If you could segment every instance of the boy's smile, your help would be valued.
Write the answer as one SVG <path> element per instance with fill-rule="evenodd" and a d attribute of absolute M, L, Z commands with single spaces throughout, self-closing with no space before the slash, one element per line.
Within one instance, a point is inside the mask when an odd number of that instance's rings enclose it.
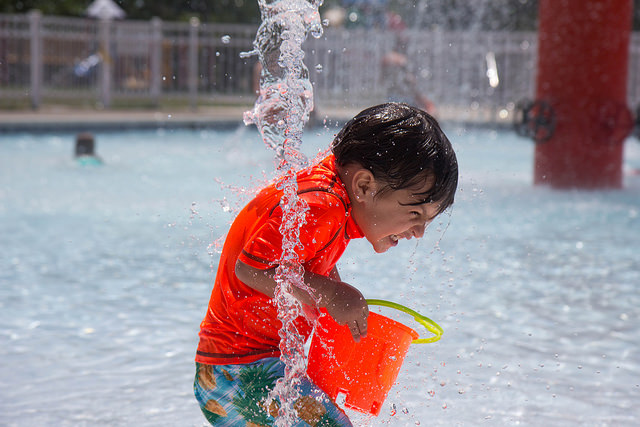
<path fill-rule="evenodd" d="M 367 214 L 358 223 L 367 239 L 377 253 L 382 253 L 393 247 L 397 246 L 400 240 L 404 239 L 421 238 L 424 234 L 426 227 L 438 213 L 438 203 L 425 203 L 418 205 L 410 205 L 417 202 L 415 189 L 404 189 L 386 192 L 373 199 L 373 203 L 367 208 Z"/>

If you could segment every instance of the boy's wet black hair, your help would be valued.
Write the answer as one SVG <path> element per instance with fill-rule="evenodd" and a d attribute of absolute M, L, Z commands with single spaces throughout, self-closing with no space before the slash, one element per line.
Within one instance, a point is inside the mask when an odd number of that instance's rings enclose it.
<path fill-rule="evenodd" d="M 343 166 L 352 163 L 357 163 L 371 171 L 375 178 L 387 184 L 387 189 L 396 190 L 407 188 L 420 183 L 426 178 L 433 177 L 435 183 L 426 193 L 416 194 L 423 199 L 416 204 L 436 202 L 440 203 L 437 213 L 441 213 L 453 204 L 458 181 L 458 168 L 456 156 L 450 142 L 435 119 L 427 113 L 417 108 L 401 103 L 386 103 L 365 109 L 348 122 L 336 136 L 331 145 L 337 164 Z"/>

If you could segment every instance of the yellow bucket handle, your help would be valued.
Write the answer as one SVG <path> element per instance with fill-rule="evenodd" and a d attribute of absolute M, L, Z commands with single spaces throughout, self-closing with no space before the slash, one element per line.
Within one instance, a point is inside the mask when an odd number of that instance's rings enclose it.
<path fill-rule="evenodd" d="M 366 302 L 370 305 L 375 305 L 388 307 L 396 309 L 414 317 L 415 320 L 423 326 L 430 332 L 434 334 L 434 336 L 427 338 L 420 338 L 412 341 L 412 344 L 424 344 L 438 341 L 442 337 L 443 329 L 438 324 L 429 318 L 418 313 L 411 309 L 400 304 L 384 300 L 374 299 L 366 299 Z"/>

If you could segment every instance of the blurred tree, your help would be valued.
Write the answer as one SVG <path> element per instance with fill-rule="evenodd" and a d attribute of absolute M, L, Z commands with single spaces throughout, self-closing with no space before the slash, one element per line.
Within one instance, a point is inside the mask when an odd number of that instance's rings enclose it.
<path fill-rule="evenodd" d="M 465 29 L 484 30 L 502 30 L 506 31 L 525 30 L 531 31 L 536 29 L 537 23 L 538 0 L 532 0 L 390 0 L 390 7 L 403 16 L 410 27 L 421 28 L 439 28 L 449 30 L 461 30 Z"/>
<path fill-rule="evenodd" d="M 195 15 L 203 22 L 248 23 L 260 23 L 260 13 L 257 0 L 145 0 L 125 1 L 119 0 L 118 4 L 127 12 L 129 17 L 133 19 L 149 19 L 155 16 L 165 20 L 187 20 Z"/>
<path fill-rule="evenodd" d="M 251 23 L 257 23 L 261 20 L 257 0 L 113 0 L 126 12 L 129 19 L 149 19 L 156 16 L 164 20 L 187 20 L 196 15 L 202 22 Z M 46 14 L 69 16 L 83 16 L 87 8 L 94 0 L 0 0 L 0 13 L 23 13 L 36 8 Z"/>
<path fill-rule="evenodd" d="M 325 0 L 321 10 L 337 6 L 360 9 L 365 12 L 372 4 L 381 5 L 400 14 L 410 27 L 429 28 L 460 29 L 520 30 L 535 31 L 537 23 L 538 0 Z M 193 16 L 198 16 L 202 22 L 257 23 L 261 20 L 257 0 L 113 0 L 126 11 L 129 19 L 148 19 L 157 16 L 164 20 L 187 20 Z M 83 16 L 91 0 L 0 0 L 0 13 L 23 13 L 37 8 L 46 14 L 69 16 Z M 634 7 L 633 22 L 633 31 L 640 31 L 640 0 L 633 0 Z"/>
<path fill-rule="evenodd" d="M 83 14 L 90 3 L 90 1 L 82 0 L 58 0 L 54 1 L 40 0 L 0 0 L 0 13 L 22 13 L 27 12 L 33 9 L 37 9 L 41 11 L 45 14 L 51 14 L 67 16 L 78 16 Z"/>

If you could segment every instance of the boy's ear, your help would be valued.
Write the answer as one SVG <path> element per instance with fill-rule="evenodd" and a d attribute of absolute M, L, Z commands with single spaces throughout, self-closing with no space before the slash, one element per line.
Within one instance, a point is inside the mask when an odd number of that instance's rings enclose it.
<path fill-rule="evenodd" d="M 368 201 L 373 198 L 377 190 L 377 184 L 373 175 L 367 168 L 361 168 L 354 173 L 352 181 L 352 187 L 353 193 L 356 198 L 355 202 Z"/>

